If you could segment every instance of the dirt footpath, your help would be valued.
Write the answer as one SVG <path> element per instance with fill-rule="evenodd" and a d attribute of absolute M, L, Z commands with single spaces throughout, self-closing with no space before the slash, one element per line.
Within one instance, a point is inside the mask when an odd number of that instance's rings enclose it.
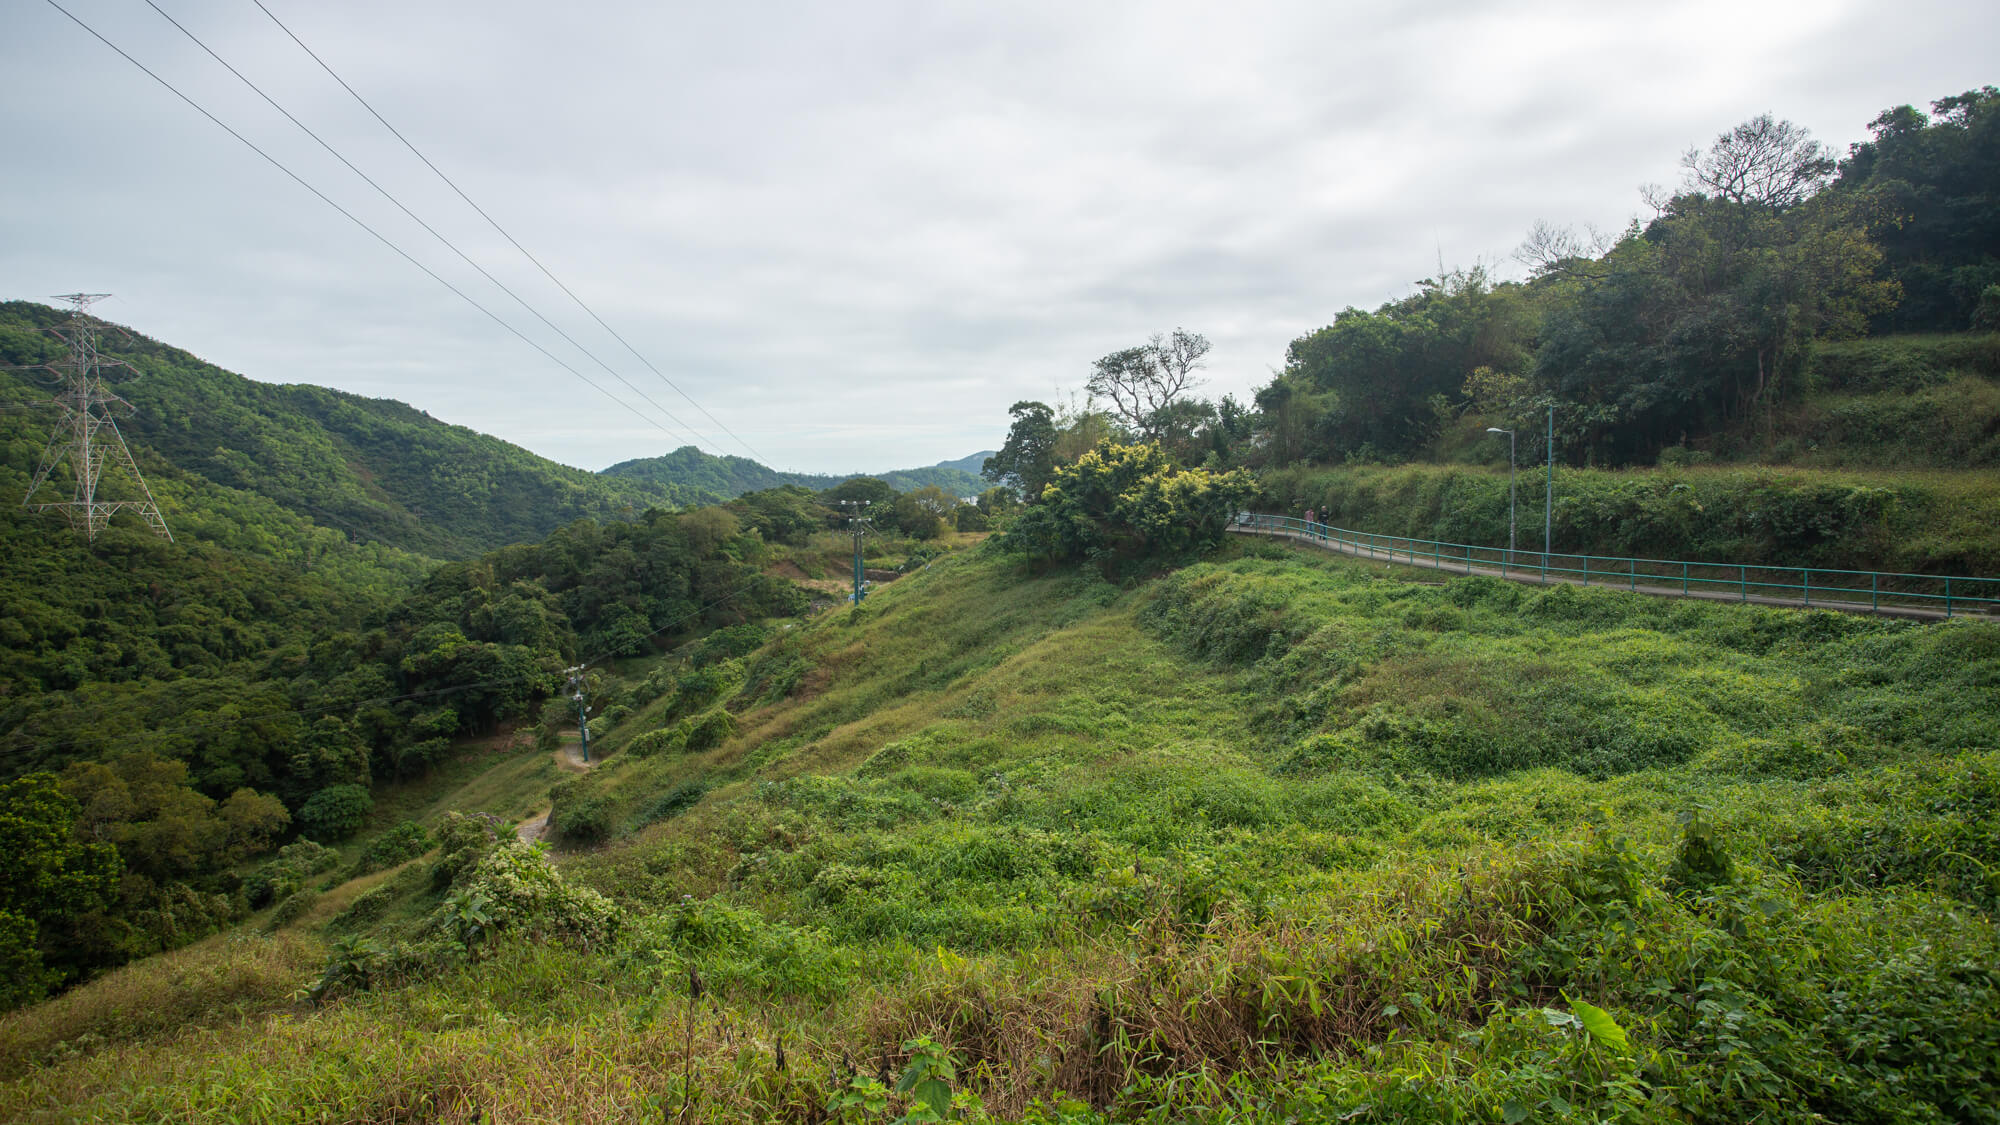
<path fill-rule="evenodd" d="M 554 755 L 558 767 L 571 772 L 585 772 L 594 766 L 595 761 L 584 761 L 580 743 L 566 741 Z M 546 832 L 551 810 L 546 810 L 521 823 L 516 832 L 522 841 L 531 843 L 541 840 Z"/>

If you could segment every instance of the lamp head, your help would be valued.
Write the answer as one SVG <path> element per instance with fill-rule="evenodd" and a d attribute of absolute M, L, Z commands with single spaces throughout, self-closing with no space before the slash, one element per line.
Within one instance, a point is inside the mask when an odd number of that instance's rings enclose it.
<path fill-rule="evenodd" d="M 1486 432 L 1495 433 L 1511 433 L 1512 431 L 1507 430 L 1495 427 L 1488 427 Z"/>

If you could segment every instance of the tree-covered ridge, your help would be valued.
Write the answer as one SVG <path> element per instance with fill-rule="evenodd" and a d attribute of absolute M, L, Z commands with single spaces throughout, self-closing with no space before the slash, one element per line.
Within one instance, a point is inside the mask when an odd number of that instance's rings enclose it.
<path fill-rule="evenodd" d="M 1887 272 L 1901 287 L 1901 303 L 1881 318 L 1881 325 L 1895 331 L 1952 331 L 1969 325 L 2000 329 L 2000 210 L 2000 89 L 1991 85 L 1934 101 L 1929 115 L 1908 105 L 1886 110 L 1870 122 L 1871 140 L 1853 145 L 1840 166 L 1839 187 L 1872 200 L 1877 221 L 1871 232 L 1884 253 Z"/>
<path fill-rule="evenodd" d="M 720 503 L 743 494 L 794 485 L 823 492 L 855 477 L 778 471 L 746 457 L 709 455 L 693 446 L 686 446 L 659 457 L 625 460 L 602 471 L 605 477 L 647 482 L 661 486 L 685 490 L 705 503 Z M 900 493 L 934 486 L 956 497 L 975 497 L 985 486 L 978 475 L 978 467 L 989 454 L 981 453 L 954 462 L 872 475 Z"/>
<path fill-rule="evenodd" d="M 1825 435 L 1827 425 L 1792 418 L 1814 387 L 1815 353 L 1875 330 L 1989 331 L 2000 327 L 2000 208 L 2000 90 L 1987 87 L 1936 101 L 1932 117 L 1906 106 L 1884 112 L 1842 162 L 1798 127 L 1760 115 L 1685 156 L 1680 190 L 1648 199 L 1656 213 L 1614 237 L 1593 240 L 1548 224 L 1538 226 L 1518 255 L 1533 271 L 1526 282 L 1501 281 L 1479 266 L 1419 281 L 1416 293 L 1371 311 L 1349 307 L 1329 325 L 1292 342 L 1282 374 L 1257 394 L 1262 464 L 1422 459 L 1465 444 L 1488 424 L 1518 431 L 1537 457 L 1551 406 L 1559 456 L 1573 464 L 1649 465 L 1667 449 L 1782 459 L 1787 425 Z M 1980 387 L 1959 387 L 1960 405 L 1994 418 Z M 1865 447 L 1874 437 L 1851 429 L 1834 437 Z M 1810 438 L 1789 451 L 1818 447 Z"/>
<path fill-rule="evenodd" d="M 364 398 L 316 386 L 267 384 L 246 379 L 126 329 L 109 328 L 99 340 L 104 355 L 131 365 L 129 376 L 113 382 L 135 411 L 119 422 L 146 472 L 151 470 L 146 454 L 219 484 L 260 495 L 358 541 L 378 542 L 435 557 L 465 557 L 509 543 L 536 539 L 574 518 L 632 515 L 654 506 L 699 502 L 699 497 L 671 486 L 616 479 L 556 464 L 499 439 L 440 422 L 400 402 Z M 0 302 L 0 365 L 33 365 L 56 359 L 60 344 L 45 332 L 69 314 L 30 302 Z M 12 406 L 47 398 L 40 384 L 26 372 L 0 372 L 0 398 Z M 44 419 L 8 412 L 8 427 L 42 428 L 28 471 L 47 436 Z M 170 525 L 182 513 L 169 510 Z"/>
<path fill-rule="evenodd" d="M 0 667 L 0 769 L 46 805 L 66 827 L 35 832 L 115 844 L 124 877 L 69 915 L 21 913 L 0 900 L 0 964 L 19 964 L 47 985 L 202 936 L 265 903 L 230 873 L 230 866 L 296 830 L 318 840 L 336 839 L 360 823 L 376 784 L 421 775 L 448 753 L 451 739 L 534 717 L 540 702 L 562 686 L 565 666 L 648 652 L 721 624 L 801 611 L 805 596 L 790 583 L 767 575 L 764 539 L 728 512 L 711 508 L 679 516 L 655 509 L 634 522 L 575 520 L 546 539 L 439 566 L 413 588 L 362 589 L 190 536 L 174 542 L 115 525 L 90 548 L 65 529 L 37 536 L 17 513 L 9 526 L 19 547 L 0 562 L 0 585 L 20 612 L 5 619 L 6 663 Z"/>
<path fill-rule="evenodd" d="M 57 518 L 19 505 L 54 422 L 31 375 L 5 374 L 9 405 L 0 420 L 0 771 L 25 811 L 0 827 L 18 855 L 40 848 L 57 870 L 67 849 L 111 857 L 82 882 L 0 890 L 0 961 L 18 987 L 0 990 L 8 1002 L 216 931 L 271 898 L 238 878 L 237 865 L 295 833 L 333 840 L 365 816 L 373 786 L 426 772 L 458 736 L 531 716 L 578 657 L 633 654 L 724 621 L 797 609 L 798 592 L 761 574 L 763 541 L 726 512 L 675 515 L 654 507 L 632 521 L 573 518 L 545 536 L 533 531 L 569 514 L 631 508 L 662 490 L 566 469 L 402 407 L 311 388 L 255 385 L 146 341 L 114 341 L 138 375 L 114 384 L 138 409 L 120 423 L 175 536 L 171 541 L 122 516 L 89 544 Z M 0 347 L 14 363 L 46 362 L 53 342 L 30 328 L 58 319 L 54 310 L 13 304 L 0 321 Z M 393 543 L 443 550 L 530 533 L 536 541 L 442 567 Z"/>

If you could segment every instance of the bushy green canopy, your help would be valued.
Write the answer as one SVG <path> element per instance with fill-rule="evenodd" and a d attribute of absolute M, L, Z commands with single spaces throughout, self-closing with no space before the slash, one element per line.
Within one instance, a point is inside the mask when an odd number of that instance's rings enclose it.
<path fill-rule="evenodd" d="M 1243 470 L 1215 473 L 1199 469 L 1183 469 L 1157 444 L 1125 444 L 1107 439 L 1072 464 L 1056 468 L 1038 503 L 1028 509 L 1001 540 L 1005 546 L 1042 559 L 1092 560 L 1107 568 L 1136 559 L 1166 560 L 1187 557 L 1218 543 L 1230 516 L 1256 491 L 1253 477 Z"/>

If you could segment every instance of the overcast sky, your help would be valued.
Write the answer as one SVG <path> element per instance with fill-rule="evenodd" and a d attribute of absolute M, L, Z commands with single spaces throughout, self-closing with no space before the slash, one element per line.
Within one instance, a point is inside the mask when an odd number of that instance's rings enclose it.
<path fill-rule="evenodd" d="M 424 167 L 250 0 L 154 1 L 594 356 L 580 353 L 387 202 L 140 0 L 60 0 L 62 5 L 459 289 L 627 404 L 613 403 L 343 217 L 42 0 L 11 0 L 0 15 L 0 299 L 111 291 L 99 314 L 257 380 L 316 383 L 398 400 L 587 469 L 690 444 L 801 471 L 876 471 L 931 463 L 999 445 L 1011 402 L 1079 390 L 1094 358 L 1180 326 L 1212 339 L 1205 393 L 1246 395 L 1282 363 L 1286 344 L 1351 305 L 1373 308 L 1437 269 L 1483 263 L 1518 277 L 1509 255 L 1536 219 L 1614 229 L 1644 212 L 1639 186 L 1675 182 L 1679 153 L 1762 111 L 1795 121 L 1842 150 L 1880 110 L 2000 81 L 2000 5 L 1975 2 L 1347 3 L 570 3 L 506 0 L 263 0 L 276 16 L 705 413 L 631 355 Z"/>

